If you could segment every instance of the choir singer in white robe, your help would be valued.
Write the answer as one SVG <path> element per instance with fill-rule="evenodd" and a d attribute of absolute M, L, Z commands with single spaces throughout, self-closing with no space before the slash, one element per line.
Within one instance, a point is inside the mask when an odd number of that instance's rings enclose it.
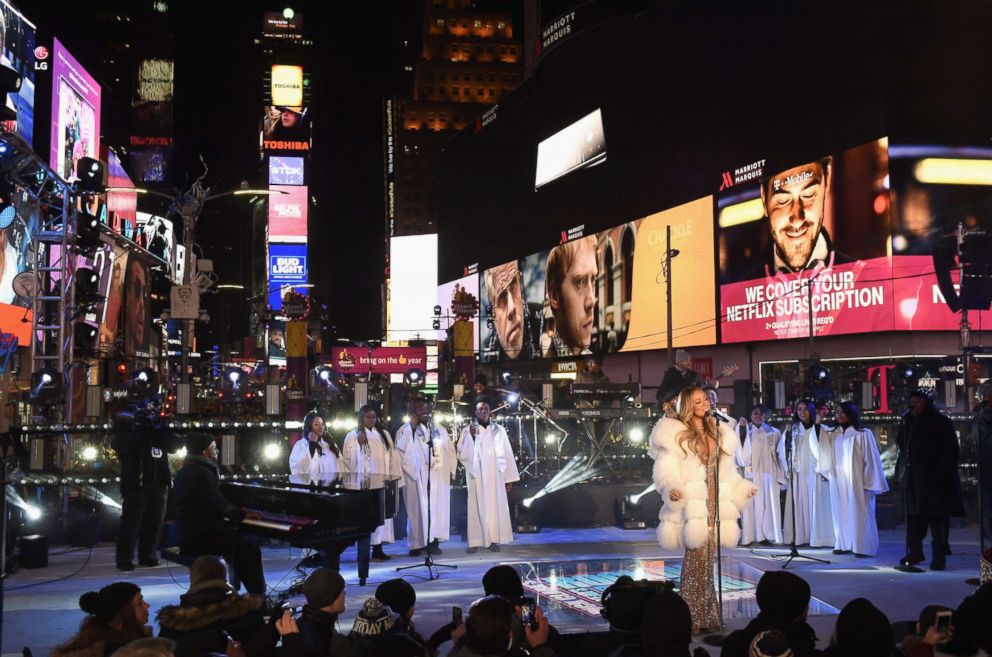
<path fill-rule="evenodd" d="M 345 438 L 342 449 L 342 461 L 347 471 L 366 477 L 372 475 L 399 477 L 398 485 L 402 485 L 402 472 L 400 458 L 389 434 L 379 423 L 375 408 L 370 405 L 365 405 L 358 411 L 360 427 L 348 433 Z M 379 526 L 373 534 L 371 540 L 372 549 L 371 558 L 378 561 L 387 561 L 392 558 L 384 553 L 382 544 L 395 542 L 393 518 L 386 518 L 383 525 Z"/>
<path fill-rule="evenodd" d="M 324 418 L 314 410 L 305 416 L 303 423 L 303 438 L 297 441 L 292 450 L 289 459 L 290 471 L 292 475 L 309 475 L 312 480 L 333 480 L 341 470 L 340 457 L 340 452 L 335 443 L 326 441 L 326 428 Z"/>
<path fill-rule="evenodd" d="M 402 426 L 398 433 L 396 448 L 400 454 L 404 481 L 404 501 L 408 517 L 408 543 L 411 556 L 419 556 L 426 547 L 433 554 L 440 554 L 439 541 L 448 539 L 450 531 L 450 481 L 455 472 L 457 462 L 454 447 L 444 428 L 431 422 L 431 411 L 426 399 L 415 400 L 410 416 L 410 422 Z"/>
<path fill-rule="evenodd" d="M 744 469 L 744 477 L 754 483 L 759 493 L 745 504 L 750 513 L 745 513 L 742 519 L 741 545 L 747 545 L 756 541 L 766 544 L 783 543 L 780 503 L 780 491 L 785 482 L 785 467 L 779 456 L 778 447 L 782 437 L 778 430 L 765 423 L 765 409 L 759 405 L 752 409 L 749 423 L 742 417 L 738 426 L 746 427 L 747 433 L 741 448 L 737 453 L 738 464 Z"/>
<path fill-rule="evenodd" d="M 519 480 L 518 469 L 506 431 L 502 426 L 490 421 L 490 404 L 485 400 L 476 401 L 474 421 L 462 432 L 458 448 L 458 459 L 465 468 L 468 500 L 467 505 L 467 517 L 468 553 L 475 553 L 479 547 L 487 547 L 494 552 L 498 552 L 501 544 L 511 543 L 513 538 L 507 494 L 511 484 Z"/>
<path fill-rule="evenodd" d="M 816 472 L 821 424 L 814 404 L 806 400 L 798 400 L 794 408 L 794 423 L 786 428 L 779 449 L 780 458 L 786 466 L 788 489 L 784 511 L 783 537 L 786 544 L 793 541 L 793 523 L 796 527 L 795 544 L 813 547 L 830 547 L 834 545 L 833 523 L 830 507 L 830 489 L 828 480 Z"/>
<path fill-rule="evenodd" d="M 854 553 L 858 556 L 875 556 L 878 552 L 879 540 L 875 514 L 875 496 L 889 490 L 875 438 L 872 432 L 861 425 L 859 410 L 853 402 L 842 402 L 836 413 L 837 428 L 821 431 L 817 471 L 827 477 L 829 481 L 836 554 Z"/>

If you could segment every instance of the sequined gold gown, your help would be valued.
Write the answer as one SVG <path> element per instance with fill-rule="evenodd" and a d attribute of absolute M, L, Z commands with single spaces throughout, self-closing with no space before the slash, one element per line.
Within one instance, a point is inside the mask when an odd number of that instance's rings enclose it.
<path fill-rule="evenodd" d="M 718 602 L 715 590 L 714 568 L 716 506 L 716 469 L 719 463 L 720 454 L 718 449 L 711 449 L 707 462 L 707 472 L 706 477 L 708 493 L 707 503 L 709 534 L 705 545 L 698 549 L 686 549 L 681 572 L 680 593 L 690 609 L 694 634 L 707 630 L 719 630 Z"/>

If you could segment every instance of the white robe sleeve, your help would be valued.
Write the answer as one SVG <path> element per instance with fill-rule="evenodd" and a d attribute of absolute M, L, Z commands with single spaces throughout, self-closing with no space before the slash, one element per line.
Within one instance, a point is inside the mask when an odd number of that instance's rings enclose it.
<path fill-rule="evenodd" d="M 310 469 L 312 460 L 310 454 L 306 438 L 302 438 L 297 441 L 292 450 L 290 455 L 289 462 L 290 471 L 292 475 L 309 475 L 311 471 Z"/>
<path fill-rule="evenodd" d="M 889 489 L 874 434 L 869 429 L 865 429 L 859 433 L 859 440 L 863 442 L 862 448 L 864 456 L 863 475 L 863 486 L 865 490 L 877 494 L 886 493 Z"/>
<path fill-rule="evenodd" d="M 387 450 L 388 472 L 391 477 L 399 478 L 396 482 L 397 488 L 405 486 L 401 464 L 402 456 L 395 441 L 393 441 L 391 436 L 384 430 L 381 431 L 384 441 L 390 445 Z"/>
<path fill-rule="evenodd" d="M 789 482 L 791 475 L 791 464 L 788 459 L 786 448 L 786 436 L 788 433 L 792 441 L 792 452 L 793 458 L 795 457 L 796 443 L 796 433 L 791 428 L 787 428 L 781 432 L 777 447 L 777 455 L 782 468 L 785 479 Z"/>
<path fill-rule="evenodd" d="M 735 456 L 737 465 L 744 470 L 744 477 L 748 479 L 753 479 L 752 456 L 752 442 L 751 438 L 752 434 L 750 424 L 747 428 L 747 432 L 745 440 L 741 443 L 738 439 L 735 444 Z M 737 435 L 735 431 L 735 439 Z"/>
<path fill-rule="evenodd" d="M 742 508 L 748 499 L 748 494 L 754 487 L 753 481 L 742 477 L 735 466 L 736 462 L 733 456 L 720 456 L 720 483 L 721 489 L 725 488 L 729 491 L 731 499 L 738 509 Z M 721 449 L 726 452 L 725 444 L 732 439 L 739 445 L 739 439 L 736 433 L 724 427 L 721 431 Z"/>
<path fill-rule="evenodd" d="M 343 471 L 355 473 L 360 471 L 359 456 L 358 452 L 360 451 L 357 438 L 357 430 L 353 430 L 347 434 L 344 440 L 341 452 L 341 463 Z"/>
<path fill-rule="evenodd" d="M 443 446 L 444 470 L 446 470 L 449 480 L 454 479 L 457 469 L 458 460 L 456 455 L 454 443 L 444 428 L 439 428 L 443 436 Z"/>
<path fill-rule="evenodd" d="M 472 461 L 473 457 L 473 440 L 470 433 L 470 430 L 467 426 L 462 432 L 457 449 L 457 459 L 465 469 L 467 476 L 471 474 Z"/>
<path fill-rule="evenodd" d="M 512 448 L 505 429 L 501 429 L 496 439 L 503 443 L 503 451 L 505 455 L 504 462 L 501 468 L 504 483 L 511 483 L 519 481 L 520 478 L 518 468 Z"/>
<path fill-rule="evenodd" d="M 777 482 L 781 485 L 786 485 L 786 474 L 789 468 L 785 458 L 785 451 L 784 447 L 785 441 L 783 434 L 777 429 L 772 429 L 775 436 L 775 444 L 773 447 L 773 453 L 770 455 L 772 460 L 776 464 L 777 476 Z"/>
<path fill-rule="evenodd" d="M 828 479 L 834 479 L 833 466 L 834 462 L 833 451 L 833 442 L 836 435 L 834 431 L 825 429 L 821 424 L 819 431 L 819 439 L 817 439 L 816 432 L 810 432 L 809 437 L 811 451 L 816 461 L 816 465 L 815 469 L 816 473 Z"/>

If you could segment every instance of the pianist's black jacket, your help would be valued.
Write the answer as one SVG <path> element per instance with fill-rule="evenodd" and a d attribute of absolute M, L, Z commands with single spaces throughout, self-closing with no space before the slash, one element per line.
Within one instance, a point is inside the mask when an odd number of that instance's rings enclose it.
<path fill-rule="evenodd" d="M 191 455 L 186 457 L 184 465 L 175 476 L 173 494 L 175 501 L 177 538 L 180 544 L 196 536 L 223 530 L 225 519 L 240 521 L 246 516 L 245 511 L 228 503 L 221 493 L 219 482 L 219 470 L 216 462 L 199 455 Z"/>

